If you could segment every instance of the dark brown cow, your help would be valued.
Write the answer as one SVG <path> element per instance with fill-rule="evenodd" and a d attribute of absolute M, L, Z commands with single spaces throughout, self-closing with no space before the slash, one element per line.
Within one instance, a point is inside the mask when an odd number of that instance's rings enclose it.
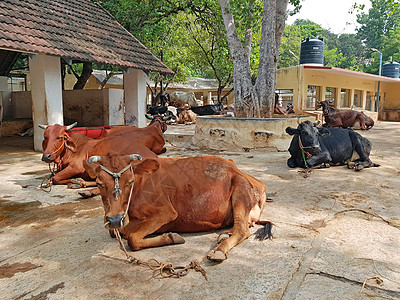
<path fill-rule="evenodd" d="M 131 163 L 132 158 L 138 158 L 134 154 L 129 156 L 101 156 L 91 157 L 84 165 L 89 175 L 95 178 L 100 190 L 105 212 L 105 227 L 110 230 L 117 228 L 127 240 L 130 247 L 133 251 L 145 248 L 184 243 L 185 241 L 179 234 L 170 232 L 198 232 L 212 230 L 234 225 L 219 236 L 219 245 L 207 255 L 209 259 L 217 261 L 225 260 L 229 250 L 250 236 L 249 227 L 258 222 L 266 200 L 266 186 L 260 181 L 238 170 L 233 161 L 211 156 L 204 156 L 179 159 L 175 158 L 168 158 L 146 159 L 139 163 Z M 154 233 L 165 233 L 154 237 L 146 237 Z M 267 229 L 264 234 L 269 234 L 271 230 Z M 118 174 L 118 180 L 114 180 L 116 174 Z"/>
<path fill-rule="evenodd" d="M 370 117 L 366 116 L 363 112 L 359 111 L 349 110 L 343 110 L 334 108 L 332 105 L 333 102 L 323 101 L 317 101 L 316 109 L 322 108 L 326 124 L 325 122 L 324 127 L 339 127 L 346 128 L 351 127 L 357 129 L 368 130 L 374 126 L 374 121 Z"/>

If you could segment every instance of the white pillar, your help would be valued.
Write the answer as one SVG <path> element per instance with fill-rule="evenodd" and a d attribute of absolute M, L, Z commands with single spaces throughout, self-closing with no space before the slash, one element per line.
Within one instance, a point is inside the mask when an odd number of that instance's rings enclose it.
<path fill-rule="evenodd" d="M 211 101 L 213 105 L 214 103 L 212 101 L 212 93 L 211 91 L 207 94 L 209 94 L 208 97 L 208 103 L 211 104 Z"/>
<path fill-rule="evenodd" d="M 124 125 L 124 113 L 123 104 L 124 100 L 123 90 L 119 89 L 103 89 L 103 93 L 104 105 L 103 109 L 104 113 L 104 125 Z"/>
<path fill-rule="evenodd" d="M 125 124 L 129 125 L 133 124 L 139 127 L 144 127 L 147 125 L 145 116 L 146 110 L 146 82 L 147 76 L 142 70 L 134 69 L 129 69 L 128 72 L 124 72 L 123 80 L 124 86 L 125 113 Z"/>
<path fill-rule="evenodd" d="M 38 127 L 38 124 L 52 125 L 57 124 L 63 125 L 63 113 L 62 94 L 61 75 L 60 58 L 55 56 L 51 56 L 39 54 L 29 59 L 29 66 L 31 77 L 31 81 L 32 89 L 31 93 L 32 97 L 32 107 L 34 136 L 34 151 L 42 151 L 43 130 Z"/>

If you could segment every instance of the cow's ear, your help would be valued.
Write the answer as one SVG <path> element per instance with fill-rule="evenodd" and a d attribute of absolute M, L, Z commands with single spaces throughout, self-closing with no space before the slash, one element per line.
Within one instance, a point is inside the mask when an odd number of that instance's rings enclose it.
<path fill-rule="evenodd" d="M 66 143 L 65 141 L 65 146 L 73 152 L 75 153 L 76 151 L 75 143 L 74 142 L 71 138 L 66 132 L 64 135 L 64 136 Z"/>
<path fill-rule="evenodd" d="M 317 128 L 318 130 L 318 134 L 321 136 L 328 136 L 332 133 L 326 128 L 322 127 L 321 128 Z"/>
<path fill-rule="evenodd" d="M 144 161 L 137 165 L 136 166 L 133 173 L 141 175 L 146 174 L 150 174 L 156 171 L 160 166 L 159 162 L 157 160 L 153 159 L 145 159 Z"/>
<path fill-rule="evenodd" d="M 300 131 L 298 129 L 290 127 L 287 127 L 286 129 L 286 133 L 288 133 L 290 135 L 300 134 Z"/>
<path fill-rule="evenodd" d="M 91 178 L 94 179 L 98 176 L 97 175 L 101 168 L 99 163 L 89 163 L 86 159 L 84 160 L 83 161 L 83 165 L 86 171 Z"/>

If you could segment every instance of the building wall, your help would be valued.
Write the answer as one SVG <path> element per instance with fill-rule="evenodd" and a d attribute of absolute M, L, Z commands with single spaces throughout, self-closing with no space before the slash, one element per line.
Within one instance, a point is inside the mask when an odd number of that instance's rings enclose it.
<path fill-rule="evenodd" d="M 316 100 L 322 101 L 327 98 L 326 92 L 326 88 L 336 88 L 336 93 L 333 89 L 332 94 L 335 99 L 335 106 L 343 108 L 351 108 L 360 109 L 375 111 L 375 97 L 378 87 L 378 80 L 365 78 L 360 74 L 359 78 L 356 73 L 350 74 L 345 71 L 341 72 L 336 70 L 325 69 L 321 70 L 309 68 L 305 68 L 301 65 L 293 67 L 278 70 L 276 90 L 293 90 L 293 103 L 295 110 L 313 110 L 311 107 L 307 108 L 307 94 L 308 86 L 315 86 L 320 87 L 320 93 L 316 96 Z M 400 110 L 400 81 L 391 83 L 385 82 L 381 82 L 380 89 L 381 100 L 380 101 L 380 108 L 388 110 Z M 344 105 L 341 101 L 341 89 L 347 89 L 348 100 Z M 358 103 L 354 103 L 354 97 L 358 97 Z M 372 100 L 367 102 L 367 98 Z"/>

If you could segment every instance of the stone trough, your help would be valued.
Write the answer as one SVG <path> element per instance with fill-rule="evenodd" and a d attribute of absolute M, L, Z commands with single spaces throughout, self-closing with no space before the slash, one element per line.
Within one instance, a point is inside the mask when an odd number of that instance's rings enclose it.
<path fill-rule="evenodd" d="M 298 127 L 298 122 L 309 121 L 313 122 L 317 119 L 313 116 L 295 115 L 297 116 L 288 116 L 276 118 L 239 118 L 219 116 L 200 116 L 197 118 L 195 132 L 192 140 L 192 144 L 200 148 L 218 150 L 241 151 L 287 151 L 292 137 L 285 132 L 286 127 Z"/>

